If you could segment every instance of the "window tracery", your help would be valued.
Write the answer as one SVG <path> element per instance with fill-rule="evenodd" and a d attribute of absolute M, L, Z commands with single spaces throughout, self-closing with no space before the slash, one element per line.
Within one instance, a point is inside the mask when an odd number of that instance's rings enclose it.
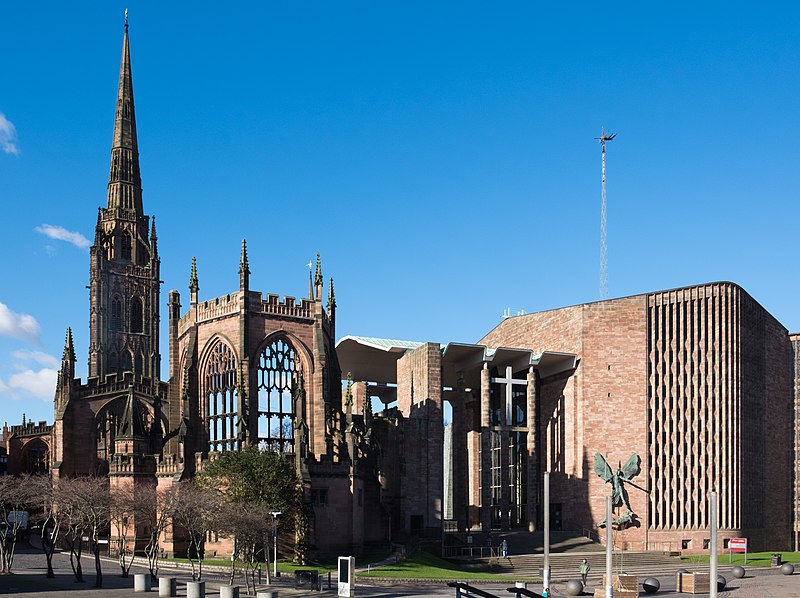
<path fill-rule="evenodd" d="M 299 366 L 294 347 L 286 339 L 278 339 L 268 345 L 262 352 L 259 359 L 258 376 L 258 432 L 260 444 L 270 450 L 289 453 L 294 452 L 294 429 L 295 407 L 293 398 Z"/>
<path fill-rule="evenodd" d="M 236 422 L 239 404 L 238 389 L 236 385 L 237 362 L 232 350 L 225 344 L 220 342 L 213 348 L 207 363 L 204 376 L 206 404 L 206 428 L 208 436 L 209 450 L 213 452 L 233 450 L 237 449 L 237 435 Z"/>

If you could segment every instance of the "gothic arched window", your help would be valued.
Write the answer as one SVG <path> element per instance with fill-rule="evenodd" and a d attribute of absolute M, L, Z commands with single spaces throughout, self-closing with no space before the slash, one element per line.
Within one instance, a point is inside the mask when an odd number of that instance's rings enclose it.
<path fill-rule="evenodd" d="M 25 473 L 34 474 L 46 474 L 49 470 L 49 448 L 42 440 L 36 439 L 29 442 L 23 449 L 23 454 Z"/>
<path fill-rule="evenodd" d="M 122 330 L 122 304 L 121 300 L 118 296 L 114 296 L 112 300 L 111 309 L 111 330 Z"/>
<path fill-rule="evenodd" d="M 121 353 L 121 362 L 120 367 L 121 371 L 132 371 L 132 357 L 130 352 L 124 349 Z"/>
<path fill-rule="evenodd" d="M 137 244 L 137 264 L 142 265 L 146 265 L 149 258 L 149 252 L 146 246 L 143 242 L 139 241 Z"/>
<path fill-rule="evenodd" d="M 295 408 L 293 400 L 293 392 L 296 374 L 299 369 L 294 348 L 286 339 L 278 339 L 268 345 L 260 355 L 258 373 L 258 408 L 259 412 L 258 427 L 259 441 L 264 443 L 268 449 L 280 452 L 294 452 L 294 420 Z"/>
<path fill-rule="evenodd" d="M 130 332 L 135 333 L 143 333 L 143 305 L 141 299 L 136 297 L 131 301 L 130 318 Z"/>
<path fill-rule="evenodd" d="M 220 342 L 213 349 L 208 359 L 205 369 L 204 378 L 206 402 L 205 406 L 209 451 L 219 451 L 236 450 L 237 434 L 236 424 L 238 409 L 238 390 L 236 384 L 237 362 L 232 350 L 225 344 Z"/>
<path fill-rule="evenodd" d="M 138 353 L 135 358 L 135 362 L 134 371 L 137 374 L 142 375 L 144 374 L 143 361 L 143 357 L 141 353 Z"/>
<path fill-rule="evenodd" d="M 132 254 L 132 239 L 130 234 L 127 231 L 122 233 L 121 238 L 121 258 L 127 260 L 131 260 Z"/>
<path fill-rule="evenodd" d="M 112 351 L 109 355 L 109 372 L 116 372 L 119 368 L 119 358 L 117 353 Z"/>

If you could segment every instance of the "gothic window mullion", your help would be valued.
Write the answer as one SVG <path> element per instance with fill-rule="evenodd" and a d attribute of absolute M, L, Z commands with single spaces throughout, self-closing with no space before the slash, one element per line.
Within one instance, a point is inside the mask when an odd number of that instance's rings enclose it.
<path fill-rule="evenodd" d="M 259 419 L 258 434 L 260 442 L 267 448 L 280 452 L 294 452 L 294 403 L 292 399 L 297 366 L 295 351 L 288 341 L 281 339 L 273 342 L 265 348 L 259 358 L 258 391 Z"/>
<path fill-rule="evenodd" d="M 230 347 L 220 342 L 212 351 L 206 369 L 205 382 L 206 410 L 209 451 L 222 451 L 234 449 L 236 440 L 235 417 L 237 407 L 238 391 L 235 385 L 236 360 Z"/>

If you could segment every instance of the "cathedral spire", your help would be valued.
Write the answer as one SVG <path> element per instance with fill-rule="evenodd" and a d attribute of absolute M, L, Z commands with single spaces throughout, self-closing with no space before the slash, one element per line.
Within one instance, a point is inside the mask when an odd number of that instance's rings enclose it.
<path fill-rule="evenodd" d="M 239 267 L 240 283 L 240 290 L 243 291 L 249 290 L 249 277 L 250 273 L 248 257 L 247 253 L 246 240 L 243 239 L 242 242 L 240 263 Z"/>
<path fill-rule="evenodd" d="M 139 166 L 138 145 L 137 138 L 127 19 L 126 15 L 116 108 L 107 204 L 108 210 L 127 210 L 137 216 L 143 216 L 141 180 Z"/>

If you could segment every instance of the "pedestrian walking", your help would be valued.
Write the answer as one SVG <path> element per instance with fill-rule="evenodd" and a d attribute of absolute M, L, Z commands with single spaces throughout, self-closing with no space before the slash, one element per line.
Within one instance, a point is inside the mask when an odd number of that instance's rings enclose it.
<path fill-rule="evenodd" d="M 543 591 L 543 593 L 541 595 L 542 598 L 550 598 L 550 595 L 549 588 L 545 588 Z"/>
<path fill-rule="evenodd" d="M 581 563 L 579 568 L 582 581 L 585 587 L 587 580 L 588 574 L 590 570 L 590 566 L 587 559 L 583 559 Z"/>
<path fill-rule="evenodd" d="M 507 540 L 503 539 L 500 546 L 502 559 L 503 558 L 508 558 L 508 547 Z"/>

